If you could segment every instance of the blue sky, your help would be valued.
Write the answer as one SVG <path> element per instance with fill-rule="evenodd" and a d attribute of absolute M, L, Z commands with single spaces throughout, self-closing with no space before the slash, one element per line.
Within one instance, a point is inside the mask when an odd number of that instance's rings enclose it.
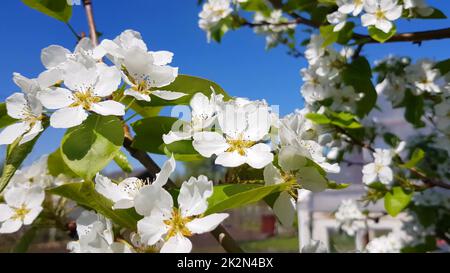
<path fill-rule="evenodd" d="M 233 96 L 241 96 L 253 99 L 266 99 L 271 105 L 280 105 L 280 113 L 285 114 L 302 107 L 303 102 L 299 92 L 301 81 L 299 70 L 307 65 L 303 58 L 294 58 L 286 54 L 286 48 L 280 47 L 266 52 L 264 38 L 254 34 L 249 28 L 228 33 L 220 44 L 206 42 L 206 36 L 197 26 L 199 8 L 194 0 L 132 0 L 128 1 L 110 0 L 93 0 L 95 17 L 98 30 L 104 34 L 103 38 L 112 39 L 126 29 L 133 29 L 141 32 L 151 50 L 168 50 L 175 53 L 173 65 L 180 67 L 180 73 L 204 77 L 213 80 L 219 84 Z M 72 50 L 75 45 L 75 38 L 64 24 L 27 7 L 18 0 L 3 1 L 0 11 L 2 41 L 0 45 L 0 97 L 2 101 L 13 92 L 19 91 L 12 81 L 12 72 L 18 72 L 28 77 L 36 77 L 43 69 L 40 60 L 40 49 L 52 44 L 59 44 Z M 364 48 L 363 52 L 371 62 L 391 54 L 402 55 L 409 55 L 415 58 L 426 57 L 438 60 L 448 58 L 449 40 L 425 42 L 419 47 L 410 43 L 400 43 L 381 45 L 369 45 Z M 41 138 L 37 146 L 27 161 L 35 160 L 42 154 L 51 152 L 58 147 L 63 130 L 49 129 Z M 417 31 L 446 27 L 450 26 L 450 19 L 443 20 L 421 20 L 410 22 L 402 20 L 397 24 L 398 32 Z M 71 23 L 78 32 L 88 30 L 82 6 L 75 6 Z M 450 1 L 436 0 L 429 0 L 428 3 L 450 15 Z"/>

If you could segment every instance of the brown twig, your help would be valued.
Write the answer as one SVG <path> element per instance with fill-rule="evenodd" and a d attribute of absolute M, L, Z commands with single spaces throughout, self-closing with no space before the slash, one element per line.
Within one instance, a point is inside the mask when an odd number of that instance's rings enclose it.
<path fill-rule="evenodd" d="M 147 153 L 136 149 L 132 147 L 133 139 L 130 133 L 129 128 L 125 123 L 123 128 L 124 128 L 125 137 L 123 146 L 126 148 L 130 155 L 137 159 L 147 170 L 152 177 L 156 177 L 156 174 L 160 172 L 161 169 L 159 167 Z M 225 250 L 230 253 L 242 253 L 243 251 L 235 240 L 231 236 L 221 224 L 216 229 L 211 232 L 214 237 Z M 175 187 L 175 183 L 169 179 L 168 184 Z"/>
<path fill-rule="evenodd" d="M 450 38 L 450 28 L 443 28 L 434 30 L 414 32 L 404 33 L 400 33 L 395 35 L 384 43 L 401 42 L 410 42 L 417 43 L 428 40 L 446 39 Z M 243 23 L 244 26 L 255 27 L 267 25 L 281 26 L 284 25 L 290 25 L 294 24 L 299 25 L 304 25 L 315 28 L 320 28 L 322 25 L 295 13 L 288 13 L 294 19 L 290 21 L 274 24 L 267 22 L 254 23 L 246 22 Z M 369 36 L 357 33 L 353 33 L 352 38 L 360 42 L 365 44 L 372 43 L 380 43 Z"/>
<path fill-rule="evenodd" d="M 89 27 L 90 34 L 90 38 L 92 42 L 92 43 L 95 47 L 98 43 L 97 34 L 94 18 L 93 13 L 92 3 L 92 0 L 83 0 L 83 4 L 85 9 L 87 19 Z"/>

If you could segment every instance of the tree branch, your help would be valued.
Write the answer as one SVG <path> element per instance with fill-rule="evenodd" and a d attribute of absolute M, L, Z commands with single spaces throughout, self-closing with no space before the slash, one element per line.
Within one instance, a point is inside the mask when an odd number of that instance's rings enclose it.
<path fill-rule="evenodd" d="M 85 9 L 86 14 L 89 27 L 90 34 L 90 38 L 93 45 L 95 46 L 98 44 L 96 27 L 95 24 L 93 13 L 92 2 L 92 0 L 83 0 L 83 4 Z"/>
<path fill-rule="evenodd" d="M 157 176 L 155 175 L 160 172 L 160 168 L 146 152 L 138 150 L 132 147 L 133 138 L 130 133 L 129 127 L 125 124 L 123 125 L 125 137 L 123 145 L 127 151 L 145 167 L 153 179 Z M 243 251 L 235 240 L 231 236 L 221 224 L 214 230 L 210 232 L 218 242 L 224 249 L 226 251 L 230 253 L 242 253 Z M 168 182 L 169 185 L 175 187 L 175 183 L 169 179 Z"/>
<path fill-rule="evenodd" d="M 395 35 L 384 43 L 401 42 L 408 42 L 419 43 L 423 41 L 429 40 L 446 39 L 450 38 L 450 28 L 445 28 L 441 29 L 406 33 L 400 33 Z M 294 20 L 279 23 L 275 24 L 267 22 L 254 23 L 246 22 L 243 24 L 244 26 L 255 27 L 268 25 L 279 26 L 296 24 L 297 25 L 304 25 L 315 28 L 320 28 L 322 25 L 315 22 L 309 19 L 305 18 L 298 14 L 294 13 L 288 13 Z M 369 36 L 357 33 L 353 33 L 352 38 L 365 44 L 370 43 L 380 43 Z"/>

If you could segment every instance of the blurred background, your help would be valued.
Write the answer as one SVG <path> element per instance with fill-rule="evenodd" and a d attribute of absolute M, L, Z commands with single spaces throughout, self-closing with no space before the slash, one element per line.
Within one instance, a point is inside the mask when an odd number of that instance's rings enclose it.
<path fill-rule="evenodd" d="M 205 33 L 198 28 L 198 14 L 201 9 L 194 0 L 135 0 L 131 1 L 107 0 L 92 0 L 97 28 L 103 38 L 112 39 L 126 29 L 134 29 L 141 33 L 150 50 L 168 50 L 175 54 L 172 65 L 179 67 L 180 73 L 202 77 L 218 82 L 230 95 L 258 99 L 264 99 L 271 105 L 278 105 L 281 116 L 303 107 L 303 100 L 299 91 L 302 84 L 299 70 L 307 65 L 306 59 L 289 56 L 286 48 L 280 47 L 266 51 L 264 37 L 256 35 L 251 29 L 244 29 L 226 34 L 221 44 L 207 42 Z M 19 91 L 12 81 L 12 72 L 18 72 L 29 78 L 36 77 L 44 68 L 40 61 L 40 50 L 52 44 L 58 44 L 72 50 L 77 40 L 66 25 L 27 7 L 19 0 L 2 1 L 0 13 L 3 22 L 0 26 L 1 39 L 0 48 L 0 100 L 4 101 L 12 92 Z M 294 252 L 298 251 L 297 228 L 282 229 L 266 205 L 257 205 L 234 211 L 225 224 L 248 252 Z M 341 175 L 333 178 L 338 181 L 352 184 L 349 189 L 335 193 L 325 192 L 311 197 L 305 206 L 307 230 L 312 238 L 323 240 L 332 251 L 351 251 L 356 248 L 355 239 L 337 232 L 337 225 L 331 215 L 342 199 L 357 199 L 364 189 L 361 183 L 361 166 L 344 166 Z M 362 52 L 372 63 L 391 54 L 399 56 L 407 55 L 415 59 L 426 57 L 437 60 L 448 58 L 449 41 L 429 41 L 422 44 L 398 43 L 365 46 Z M 225 170 L 214 168 L 210 160 L 177 165 L 176 181 L 181 181 L 203 173 L 216 180 L 223 179 Z M 379 120 L 394 130 L 400 136 L 407 136 L 414 131 L 403 119 L 403 113 L 391 110 L 389 105 L 380 100 L 381 110 L 375 114 Z M 49 128 L 40 139 L 25 163 L 26 166 L 41 156 L 52 152 L 58 147 L 64 130 Z M 65 235 L 54 232 L 44 232 L 30 251 L 65 251 Z M 414 22 L 399 20 L 397 27 L 399 32 L 418 31 L 449 26 L 450 19 L 442 20 L 427 20 L 425 25 L 418 20 Z M 223 251 L 209 234 L 194 238 L 194 251 Z M 82 5 L 73 7 L 74 13 L 70 23 L 77 33 L 89 32 Z M 371 228 L 371 234 L 382 234 L 399 227 L 399 222 L 387 217 Z M 0 236 L 0 251 L 8 251 L 18 236 Z M 450 1 L 428 0 L 429 5 L 439 7 L 445 14 L 450 14 Z M 112 164 L 104 172 L 117 177 L 123 176 L 118 167 Z M 134 176 L 143 175 L 138 163 L 130 158 L 135 168 Z M 162 156 L 153 156 L 160 165 L 166 159 Z M 357 162 L 364 162 L 364 154 L 353 158 Z M 162 114 L 169 115 L 171 109 L 165 109 Z M 303 40 L 309 34 L 303 33 L 299 40 Z M 1 147 L 2 158 L 5 147 Z M 371 208 L 376 211 L 380 206 Z M 273 237 L 276 233 L 283 236 Z"/>

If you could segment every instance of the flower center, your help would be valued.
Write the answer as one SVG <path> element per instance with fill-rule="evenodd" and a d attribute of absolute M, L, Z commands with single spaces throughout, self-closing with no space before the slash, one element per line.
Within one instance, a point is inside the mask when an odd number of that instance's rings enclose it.
<path fill-rule="evenodd" d="M 243 141 L 242 137 L 237 138 L 239 139 L 227 139 L 227 143 L 231 146 L 227 149 L 227 152 L 237 152 L 242 156 L 244 156 L 246 153 L 246 149 L 247 149 L 253 146 L 255 143 L 254 141 L 244 140 Z"/>
<path fill-rule="evenodd" d="M 281 175 L 283 181 L 288 184 L 288 188 L 287 191 L 290 195 L 296 199 L 297 199 L 297 191 L 300 187 L 300 186 L 297 181 L 297 179 L 293 173 L 289 172 L 282 172 Z"/>
<path fill-rule="evenodd" d="M 135 91 L 145 95 L 149 95 L 151 92 L 150 87 L 147 81 L 145 80 L 137 80 L 137 78 L 146 78 L 145 75 L 135 75 L 137 74 L 132 75 L 123 64 L 121 70 L 133 85 L 132 85 L 131 89 Z"/>
<path fill-rule="evenodd" d="M 384 11 L 383 11 L 380 9 L 378 9 L 375 14 L 376 18 L 379 19 L 383 19 L 385 18 L 385 14 Z"/>
<path fill-rule="evenodd" d="M 71 105 L 71 107 L 82 106 L 84 109 L 89 110 L 92 104 L 97 103 L 101 101 L 101 98 L 99 97 L 94 96 L 93 91 L 92 93 L 91 89 L 86 90 L 88 91 L 82 92 L 75 92 L 74 95 L 75 102 Z"/>
<path fill-rule="evenodd" d="M 15 209 L 15 213 L 12 218 L 14 220 L 19 220 L 23 221 L 26 216 L 31 210 L 29 209 L 23 204 L 21 207 Z"/>
<path fill-rule="evenodd" d="M 165 220 L 164 222 L 169 228 L 169 230 L 166 236 L 166 240 L 176 235 L 177 234 L 182 234 L 182 235 L 187 237 L 192 236 L 192 235 L 191 231 L 185 226 L 188 222 L 192 221 L 192 217 L 183 217 L 181 214 L 180 209 L 176 208 L 174 208 L 172 212 L 172 216 L 170 220 Z"/>

